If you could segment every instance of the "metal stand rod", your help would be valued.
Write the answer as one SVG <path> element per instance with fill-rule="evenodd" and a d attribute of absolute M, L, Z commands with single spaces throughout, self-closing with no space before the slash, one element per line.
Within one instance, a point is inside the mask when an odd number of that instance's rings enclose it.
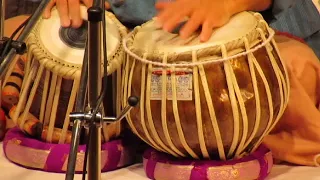
<path fill-rule="evenodd" d="M 88 168 L 88 180 L 101 180 L 101 131 L 102 123 L 111 123 L 122 120 L 131 109 L 138 104 L 139 100 L 137 97 L 130 97 L 128 100 L 128 106 L 121 112 L 117 118 L 113 117 L 103 117 L 101 111 L 100 107 L 98 107 L 97 100 L 101 91 L 102 80 L 101 73 L 102 38 L 101 37 L 102 33 L 103 5 L 104 1 L 98 0 L 94 0 L 93 6 L 88 9 L 88 40 L 85 55 L 88 55 L 84 59 L 81 75 L 80 88 L 76 102 L 75 111 L 70 114 L 70 120 L 73 124 L 72 140 L 70 146 L 70 151 L 68 161 L 66 180 L 73 180 L 75 172 L 75 168 L 79 143 L 81 129 L 81 125 L 87 127 L 89 124 L 89 145 L 86 150 L 88 153 L 88 163 L 86 164 Z M 89 112 L 84 112 L 84 106 L 87 84 L 88 92 L 87 90 L 88 98 Z M 95 109 L 99 108 L 96 114 L 92 114 Z M 107 66 L 106 62 L 104 65 Z"/>
<path fill-rule="evenodd" d="M 0 0 L 0 39 L 1 41 L 4 37 L 4 29 L 5 13 L 5 0 Z M 0 91 L 2 91 L 1 86 L 2 88 L 2 79 L 0 75 Z M 1 101 L 1 94 L 0 96 L 0 103 Z M 2 53 L 0 50 L 0 54 Z"/>
<path fill-rule="evenodd" d="M 88 83 L 88 94 L 89 108 L 92 110 L 97 107 L 97 101 L 101 88 L 101 42 L 101 38 L 102 16 L 103 12 L 101 6 L 93 6 L 88 9 L 88 38 L 85 56 L 88 55 L 84 59 L 82 68 L 80 84 L 80 90 L 78 93 L 77 101 L 76 102 L 75 111 L 79 113 L 84 114 L 84 106 L 86 91 L 87 81 Z M 88 180 L 101 180 L 101 126 L 102 121 L 100 122 L 96 122 L 96 118 L 93 118 L 94 123 L 89 122 L 90 126 L 91 135 L 89 138 L 89 147 L 87 147 L 87 151 L 89 151 L 88 160 Z M 81 126 L 86 123 L 81 121 L 85 119 L 79 116 L 74 120 L 73 125 L 72 140 L 70 146 L 70 151 L 68 160 L 68 164 L 66 176 L 65 180 L 73 180 L 74 178 L 77 155 L 81 131 Z M 73 120 L 72 115 L 70 115 L 70 119 Z M 98 3 L 95 1 L 94 5 Z"/>
<path fill-rule="evenodd" d="M 74 121 L 71 121 L 72 125 L 73 125 L 72 130 L 72 138 L 70 146 L 70 150 L 68 159 L 68 163 L 65 180 L 73 180 L 74 178 L 76 165 L 77 155 L 80 139 L 82 122 L 80 118 L 75 118 Z M 79 90 L 75 104 L 75 111 L 78 112 L 83 113 L 85 108 L 85 97 L 87 89 L 88 70 L 88 66 L 87 47 L 84 54 L 84 56 L 80 80 L 80 85 Z"/>
<path fill-rule="evenodd" d="M 43 13 L 44 10 L 47 5 L 50 1 L 51 0 L 42 0 L 37 9 L 31 17 L 29 21 L 22 32 L 17 40 L 17 41 L 22 42 L 24 42 L 27 37 Z M 0 79 L 2 79 L 6 72 L 6 71 L 10 64 L 13 60 L 16 54 L 16 51 L 13 49 L 12 48 L 6 57 L 3 62 L 0 62 Z"/>
<path fill-rule="evenodd" d="M 4 28 L 5 12 L 5 0 L 0 0 L 0 9 L 1 7 L 0 12 L 0 40 L 2 40 L 4 36 Z"/>
<path fill-rule="evenodd" d="M 88 87 L 88 96 L 89 108 L 93 110 L 97 108 L 97 100 L 101 91 L 102 78 L 101 69 L 101 48 L 102 50 L 101 43 L 102 38 L 101 37 L 102 19 L 103 11 L 101 7 L 101 3 L 99 3 L 99 6 L 94 6 L 88 9 L 88 71 L 88 80 L 89 78 Z M 101 132 L 102 122 L 96 122 L 96 118 L 93 118 L 94 123 L 90 123 L 89 132 L 90 130 L 89 142 L 89 146 L 87 150 L 89 150 L 88 159 L 88 180 L 101 180 Z"/>

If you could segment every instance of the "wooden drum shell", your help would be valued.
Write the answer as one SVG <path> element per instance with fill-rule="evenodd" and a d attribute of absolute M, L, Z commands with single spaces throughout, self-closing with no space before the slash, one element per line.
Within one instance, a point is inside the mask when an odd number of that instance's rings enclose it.
<path fill-rule="evenodd" d="M 157 70 L 161 72 L 160 78 L 165 79 L 164 75 L 169 71 L 181 70 L 180 67 L 161 67 L 143 62 L 129 55 L 124 68 L 124 96 L 136 95 L 141 99 L 140 106 L 133 109 L 127 119 L 133 131 L 141 138 L 156 149 L 173 155 L 177 157 L 191 157 L 197 159 L 229 159 L 241 157 L 255 150 L 261 142 L 263 137 L 270 131 L 281 116 L 288 102 L 289 84 L 286 70 L 281 60 L 275 41 L 271 40 L 263 47 L 258 49 L 252 53 L 227 61 L 216 63 L 197 65 L 190 67 L 182 67 L 192 72 L 192 100 L 169 100 L 163 95 L 157 100 L 150 99 L 153 89 L 152 85 L 153 73 Z M 159 53 L 143 52 L 138 48 L 129 46 L 134 44 L 135 36 L 140 30 L 140 26 L 128 39 L 127 44 L 130 50 L 142 58 L 157 62 L 194 62 L 202 57 L 201 50 L 178 53 Z M 242 53 L 254 48 L 266 40 L 270 34 L 268 27 L 259 29 L 264 31 L 262 37 L 258 37 L 253 41 L 246 41 L 250 38 L 244 37 L 239 38 L 240 46 L 236 47 L 227 43 L 217 48 L 221 53 L 212 53 L 206 56 L 230 57 L 234 52 Z M 164 91 L 163 82 L 159 81 Z M 176 82 L 176 89 L 180 84 Z M 172 90 L 174 86 L 171 79 Z"/>

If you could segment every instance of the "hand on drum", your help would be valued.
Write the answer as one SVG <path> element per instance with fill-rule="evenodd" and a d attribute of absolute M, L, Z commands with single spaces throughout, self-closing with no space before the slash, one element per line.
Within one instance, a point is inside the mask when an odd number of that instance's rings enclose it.
<path fill-rule="evenodd" d="M 45 18 L 50 18 L 51 13 L 51 9 L 55 6 L 56 6 L 59 13 L 61 24 L 61 26 L 66 27 L 70 27 L 77 28 L 81 26 L 83 21 L 81 17 L 80 10 L 80 6 L 81 2 L 87 7 L 91 7 L 93 2 L 93 0 L 51 0 L 45 10 L 43 16 Z M 107 10 L 108 9 L 110 8 L 109 2 L 105 2 L 105 6 Z"/>
<path fill-rule="evenodd" d="M 229 5 L 229 1 L 225 0 L 179 0 L 172 2 L 160 2 L 156 3 L 156 7 L 160 12 L 157 17 L 159 23 L 165 31 L 172 32 L 176 28 L 178 24 L 185 20 L 186 17 L 190 18 L 187 22 L 181 29 L 179 33 L 182 38 L 187 38 L 194 32 L 202 25 L 202 28 L 200 38 L 201 41 L 207 41 L 210 37 L 214 28 L 223 26 L 227 22 L 234 13 L 232 9 Z"/>
<path fill-rule="evenodd" d="M 186 17 L 190 19 L 187 22 L 182 28 L 179 33 L 182 38 L 188 38 L 192 33 L 196 31 L 201 27 L 201 31 L 200 40 L 204 42 L 208 40 L 211 36 L 213 29 L 220 27 L 224 25 L 229 21 L 230 17 L 237 13 L 244 11 L 262 11 L 268 8 L 271 4 L 273 0 L 176 0 L 172 2 L 162 2 L 159 0 L 160 2 L 156 3 L 156 7 L 160 12 L 157 17 L 159 23 L 165 31 L 172 32 L 180 23 L 184 21 Z"/>

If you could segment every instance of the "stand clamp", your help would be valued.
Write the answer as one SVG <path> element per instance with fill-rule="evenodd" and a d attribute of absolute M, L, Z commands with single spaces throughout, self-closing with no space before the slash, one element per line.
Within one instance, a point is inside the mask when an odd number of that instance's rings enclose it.
<path fill-rule="evenodd" d="M 132 96 L 128 98 L 128 105 L 122 110 L 121 114 L 117 117 L 103 117 L 101 113 L 99 112 L 98 111 L 93 119 L 92 109 L 87 112 L 83 113 L 78 112 L 74 112 L 70 113 L 69 118 L 70 116 L 70 125 L 73 126 L 73 122 L 76 120 L 80 120 L 82 122 L 82 126 L 87 127 L 89 127 L 90 122 L 91 124 L 92 119 L 95 120 L 95 125 L 99 127 L 104 123 L 110 124 L 121 120 L 129 113 L 129 111 L 139 103 L 139 99 L 137 97 L 133 96 Z"/>
<path fill-rule="evenodd" d="M 1 53 L 5 50 L 5 46 L 6 47 L 8 43 L 10 43 L 9 47 L 9 51 L 11 49 L 15 49 L 15 52 L 20 55 L 24 55 L 22 54 L 26 53 L 27 47 L 26 48 L 26 43 L 25 43 L 22 41 L 10 40 L 10 38 L 4 37 L 2 38 L 4 39 L 0 39 L 0 53 Z"/>

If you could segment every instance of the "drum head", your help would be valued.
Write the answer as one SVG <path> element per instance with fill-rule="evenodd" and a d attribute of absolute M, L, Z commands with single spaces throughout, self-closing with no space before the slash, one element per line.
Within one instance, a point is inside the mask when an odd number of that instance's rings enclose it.
<path fill-rule="evenodd" d="M 52 10 L 51 18 L 45 19 L 41 18 L 35 27 L 33 33 L 37 42 L 40 47 L 39 48 L 43 49 L 45 54 L 52 57 L 47 59 L 52 59 L 66 66 L 80 68 L 82 64 L 83 60 L 88 27 L 87 18 L 87 10 L 85 6 L 81 6 L 81 16 L 83 17 L 84 21 L 83 25 L 77 29 L 71 28 L 65 28 L 61 27 L 59 15 L 57 9 Z M 109 59 L 109 62 L 121 47 L 121 34 L 118 22 L 111 18 L 109 18 L 113 16 L 110 12 L 106 12 L 106 35 L 108 61 Z"/>
<path fill-rule="evenodd" d="M 225 25 L 219 28 L 215 29 L 209 41 L 205 43 L 200 43 L 199 32 L 194 33 L 189 39 L 184 40 L 180 38 L 178 34 L 168 33 L 157 27 L 155 21 L 151 21 L 143 25 L 138 31 L 134 38 L 133 46 L 135 50 L 145 52 L 151 52 L 156 51 L 160 53 L 163 52 L 168 52 L 177 53 L 209 47 L 225 44 L 232 41 L 240 39 L 257 28 L 258 22 L 256 18 L 253 13 L 247 12 L 242 12 L 232 17 L 229 22 Z"/>

